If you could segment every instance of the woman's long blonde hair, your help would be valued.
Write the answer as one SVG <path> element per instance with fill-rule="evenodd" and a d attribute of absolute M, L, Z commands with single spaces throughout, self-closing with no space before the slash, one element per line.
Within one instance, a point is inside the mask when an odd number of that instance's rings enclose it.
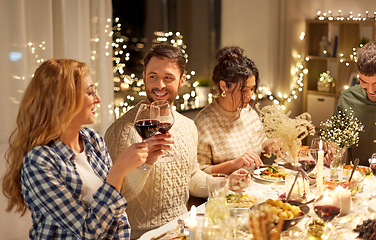
<path fill-rule="evenodd" d="M 85 77 L 89 75 L 89 67 L 84 63 L 68 59 L 49 59 L 41 64 L 36 70 L 33 77 L 24 94 L 19 109 L 17 120 L 17 126 L 9 138 L 9 147 L 5 154 L 5 158 L 7 163 L 7 168 L 2 183 L 3 193 L 8 199 L 8 204 L 6 209 L 9 213 L 13 208 L 23 216 L 28 208 L 21 193 L 21 172 L 24 155 L 31 149 L 37 146 L 45 145 L 52 140 L 60 138 L 72 119 L 82 107 L 86 86 L 84 82 Z"/>

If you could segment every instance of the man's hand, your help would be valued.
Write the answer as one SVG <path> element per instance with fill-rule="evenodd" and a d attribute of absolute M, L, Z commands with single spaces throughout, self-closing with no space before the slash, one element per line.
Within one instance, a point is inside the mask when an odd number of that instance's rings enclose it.
<path fill-rule="evenodd" d="M 174 140 L 171 137 L 173 136 L 168 132 L 164 134 L 162 134 L 158 133 L 147 139 L 146 142 L 148 145 L 148 156 L 146 162 L 151 165 L 155 163 L 158 159 L 159 156 L 164 154 L 167 150 L 171 150 L 172 148 L 171 144 L 174 144 Z"/>

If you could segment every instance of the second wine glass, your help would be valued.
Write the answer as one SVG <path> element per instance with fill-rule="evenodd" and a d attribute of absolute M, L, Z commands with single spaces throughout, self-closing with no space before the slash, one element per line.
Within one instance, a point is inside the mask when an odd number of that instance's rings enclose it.
<path fill-rule="evenodd" d="M 158 106 L 160 110 L 159 121 L 159 127 L 158 131 L 163 134 L 167 133 L 172 127 L 174 123 L 174 117 L 173 112 L 171 106 L 169 102 L 165 100 L 157 100 L 152 103 L 152 105 Z M 166 152 L 166 153 L 160 157 L 160 162 L 169 162 L 173 160 L 174 160 L 174 156 L 171 152 L 167 151 Z"/>

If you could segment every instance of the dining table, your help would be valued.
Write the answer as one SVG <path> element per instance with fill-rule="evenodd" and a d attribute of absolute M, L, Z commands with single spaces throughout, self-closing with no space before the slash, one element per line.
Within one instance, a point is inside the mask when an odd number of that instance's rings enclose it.
<path fill-rule="evenodd" d="M 364 178 L 364 184 L 362 190 L 358 192 L 355 196 L 351 197 L 351 207 L 350 212 L 346 215 L 337 217 L 332 225 L 336 228 L 331 235 L 332 239 L 343 239 L 345 240 L 356 239 L 359 234 L 353 230 L 358 224 L 362 224 L 364 220 L 376 218 L 376 198 L 370 197 L 372 192 L 376 190 L 376 177 L 372 176 Z M 250 184 L 244 189 L 243 194 L 257 198 L 259 202 L 263 202 L 267 199 L 278 199 L 280 195 L 286 192 L 286 187 L 283 181 L 274 182 L 272 181 L 264 181 L 254 177 L 252 177 Z M 310 211 L 300 222 L 284 231 L 281 232 L 280 239 L 290 240 L 299 239 L 309 239 L 307 235 L 307 228 L 312 219 L 318 218 L 313 209 L 313 203 L 308 204 Z M 170 230 L 178 228 L 178 219 L 186 221 L 190 218 L 189 211 L 179 217 L 156 229 L 146 232 L 138 239 L 143 240 L 149 240 Z M 196 207 L 196 217 L 198 224 L 196 235 L 196 239 L 203 239 L 202 235 L 206 202 Z M 307 200 L 314 199 L 316 190 L 314 183 L 310 187 Z M 251 234 L 238 237 L 231 238 L 232 240 L 237 239 L 253 239 Z M 241 220 L 247 223 L 249 217 Z"/>

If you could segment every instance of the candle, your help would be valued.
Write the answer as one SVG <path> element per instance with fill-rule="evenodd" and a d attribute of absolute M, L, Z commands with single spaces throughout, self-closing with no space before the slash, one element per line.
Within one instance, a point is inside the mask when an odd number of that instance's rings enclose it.
<path fill-rule="evenodd" d="M 322 149 L 322 140 L 320 140 L 318 154 L 317 172 L 316 183 L 317 181 L 317 194 L 320 195 L 322 191 L 323 179 L 323 166 L 324 152 Z"/>
<path fill-rule="evenodd" d="M 196 232 L 198 223 L 196 219 L 196 206 L 193 205 L 191 208 L 190 213 L 190 217 L 187 221 L 187 225 L 189 230 L 189 240 L 196 240 Z"/>
<path fill-rule="evenodd" d="M 349 213 L 350 212 L 351 200 L 351 191 L 343 188 L 341 186 L 337 186 L 335 190 L 335 196 L 334 205 L 340 208 L 341 210 L 341 215 L 345 215 Z"/>
<path fill-rule="evenodd" d="M 330 196 L 330 194 L 327 189 L 324 193 L 324 195 L 322 199 L 320 200 L 318 205 L 322 205 L 320 206 L 327 205 L 335 205 L 334 200 L 332 200 L 336 197 Z"/>

